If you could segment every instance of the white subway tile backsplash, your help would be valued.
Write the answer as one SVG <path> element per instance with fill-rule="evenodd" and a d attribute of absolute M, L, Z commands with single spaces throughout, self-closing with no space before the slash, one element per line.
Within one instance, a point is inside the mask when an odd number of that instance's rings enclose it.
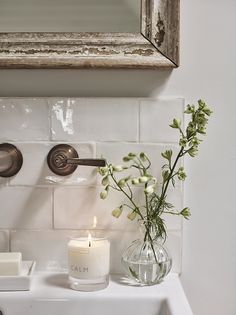
<path fill-rule="evenodd" d="M 174 117 L 183 121 L 183 117 L 184 99 L 177 98 L 175 99 L 169 99 L 147 100 L 142 100 L 140 106 L 140 142 L 153 142 L 168 143 L 177 142 L 179 138 L 179 134 L 177 130 L 168 126 L 172 123 Z"/>
<path fill-rule="evenodd" d="M 67 244 L 71 236 L 72 237 L 78 237 L 87 232 L 85 231 L 68 230 L 40 231 L 26 231 L 16 230 L 11 232 L 11 251 L 21 251 L 24 260 L 36 260 L 37 264 L 36 266 L 37 270 L 59 271 L 67 269 Z M 103 236 L 108 237 L 111 243 L 111 273 L 122 273 L 123 271 L 121 263 L 121 257 L 122 253 L 131 243 L 131 242 L 139 237 L 137 232 L 131 231 L 100 231 L 96 231 L 96 237 Z M 172 272 L 180 272 L 181 260 L 181 232 L 177 231 L 170 231 L 167 238 L 166 246 L 172 257 L 173 263 Z"/>
<path fill-rule="evenodd" d="M 51 125 L 52 139 L 58 141 L 58 140 L 63 141 L 138 141 L 138 125 L 139 103 L 137 99 L 104 98 L 90 99 L 82 98 L 80 99 L 54 99 L 50 100 L 52 121 Z"/>
<path fill-rule="evenodd" d="M 52 228 L 52 193 L 51 189 L 47 188 L 14 187 L 2 187 L 0 190 L 0 202 L 1 206 L 0 217 L 0 229 L 5 228 L 23 228 L 28 229 L 43 228 L 47 229 Z"/>
<path fill-rule="evenodd" d="M 24 159 L 22 168 L 18 174 L 13 178 L 9 180 L 10 185 L 56 185 L 61 184 L 66 185 L 89 184 L 93 184 L 96 180 L 96 174 L 97 176 L 96 168 L 92 167 L 84 166 L 79 166 L 73 174 L 65 177 L 59 176 L 51 172 L 47 164 L 47 156 L 50 149 L 57 143 L 16 143 L 17 146 L 21 151 Z M 95 157 L 95 152 L 96 148 L 94 143 L 82 143 L 76 144 L 72 143 L 71 145 L 76 149 L 78 153 L 81 158 L 91 158 Z"/>
<path fill-rule="evenodd" d="M 151 99 L 125 98 L 0 98 L 0 142 L 12 142 L 21 150 L 24 160 L 22 168 L 19 173 L 10 179 L 0 178 L 0 251 L 21 251 L 25 260 L 36 259 L 38 270 L 60 271 L 67 268 L 67 243 L 70 237 L 87 235 L 89 230 L 96 236 L 107 236 L 111 241 L 111 272 L 119 273 L 123 271 L 120 261 L 123 250 L 135 239 L 140 235 L 138 222 L 128 220 L 127 215 L 129 211 L 125 209 L 120 218 L 116 219 L 111 215 L 111 211 L 125 201 L 124 196 L 111 190 L 106 200 L 99 199 L 100 192 L 104 189 L 101 185 L 101 178 L 95 167 L 79 166 L 72 175 L 64 177 L 53 174 L 49 169 L 46 161 L 48 153 L 53 146 L 62 143 L 69 143 L 75 148 L 81 158 L 105 157 L 110 164 L 124 164 L 121 158 L 131 152 L 137 153 L 144 152 L 152 159 L 151 173 L 156 176 L 160 188 L 161 178 L 161 168 L 165 162 L 160 153 L 168 149 L 172 149 L 174 155 L 179 151 L 178 140 L 178 132 L 168 126 L 174 117 L 182 118 L 184 100 L 180 98 Z M 164 215 L 164 219 L 168 232 L 168 238 L 166 244 L 173 258 L 173 272 L 181 272 L 182 230 L 182 219 L 177 216 Z M 176 210 L 181 210 L 183 207 L 181 182 L 176 182 L 176 189 L 171 188 L 168 193 L 168 201 L 174 204 Z M 134 189 L 139 204 L 143 201 L 139 186 Z M 97 216 L 97 227 L 93 226 L 93 217 Z M 124 176 L 124 172 L 117 174 L 118 178 Z M 131 173 L 127 169 L 126 174 Z M 133 177 L 137 174 L 132 172 Z"/>
<path fill-rule="evenodd" d="M 2 98 L 0 101 L 0 141 L 14 141 L 12 140 L 26 141 L 49 140 L 49 113 L 48 109 L 47 100 L 43 99 L 36 98 L 32 99 L 14 99 Z"/>
<path fill-rule="evenodd" d="M 54 227 L 61 229 L 93 229 L 93 219 L 96 215 L 97 221 L 97 229 L 101 229 L 129 231 L 133 231 L 138 230 L 139 225 L 137 221 L 128 221 L 127 214 L 131 211 L 126 207 L 118 220 L 111 215 L 111 211 L 123 203 L 129 204 L 128 200 L 121 194 L 111 190 L 105 200 L 101 200 L 99 196 L 100 193 L 103 189 L 103 187 L 80 187 L 78 188 L 56 188 L 54 194 Z M 182 192 L 177 188 L 176 190 L 171 190 L 169 196 L 168 201 L 173 203 L 178 210 L 182 209 Z M 165 222 L 168 229 L 181 229 L 181 217 L 170 215 L 165 215 Z M 134 197 L 138 204 L 144 204 L 144 197 L 141 188 L 136 188 L 135 191 Z"/>

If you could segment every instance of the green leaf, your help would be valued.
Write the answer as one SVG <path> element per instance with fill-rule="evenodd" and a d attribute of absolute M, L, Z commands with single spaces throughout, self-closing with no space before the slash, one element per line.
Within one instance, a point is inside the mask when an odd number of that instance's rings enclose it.
<path fill-rule="evenodd" d="M 165 183 L 168 179 L 169 175 L 170 174 L 168 170 L 164 170 L 162 173 L 162 176 Z"/>

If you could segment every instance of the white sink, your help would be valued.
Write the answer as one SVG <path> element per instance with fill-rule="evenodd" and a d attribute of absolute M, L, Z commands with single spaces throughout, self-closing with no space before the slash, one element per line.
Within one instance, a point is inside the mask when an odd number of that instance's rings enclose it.
<path fill-rule="evenodd" d="M 132 314 L 139 315 L 193 315 L 190 308 L 177 275 L 173 274 L 168 275 L 163 283 L 150 287 L 128 286 L 120 276 L 112 276 L 110 282 L 109 287 L 102 291 L 88 292 L 84 292 L 74 291 L 69 288 L 66 274 L 54 274 L 45 273 L 41 274 L 35 274 L 30 291 L 6 292 L 0 292 L 0 310 L 3 315 L 85 315 L 128 315 Z"/>

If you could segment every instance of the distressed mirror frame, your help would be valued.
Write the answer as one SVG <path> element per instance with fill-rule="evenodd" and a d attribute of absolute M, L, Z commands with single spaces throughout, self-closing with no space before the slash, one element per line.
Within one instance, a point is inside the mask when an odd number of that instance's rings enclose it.
<path fill-rule="evenodd" d="M 38 32 L 30 33 L 0 33 L 0 68 L 152 68 L 174 68 L 179 66 L 179 0 L 141 0 L 141 18 L 140 33 L 51 33 Z"/>

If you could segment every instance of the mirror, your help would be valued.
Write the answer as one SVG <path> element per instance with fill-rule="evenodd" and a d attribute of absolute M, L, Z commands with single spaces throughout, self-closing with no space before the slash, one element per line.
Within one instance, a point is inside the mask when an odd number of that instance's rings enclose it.
<path fill-rule="evenodd" d="M 1 32 L 133 32 L 139 32 L 140 26 L 140 0 L 38 0 L 0 0 L 0 28 Z"/>
<path fill-rule="evenodd" d="M 153 68 L 172 68 L 178 66 L 179 60 L 179 0 L 71 0 L 0 0 L 0 68 Z"/>

